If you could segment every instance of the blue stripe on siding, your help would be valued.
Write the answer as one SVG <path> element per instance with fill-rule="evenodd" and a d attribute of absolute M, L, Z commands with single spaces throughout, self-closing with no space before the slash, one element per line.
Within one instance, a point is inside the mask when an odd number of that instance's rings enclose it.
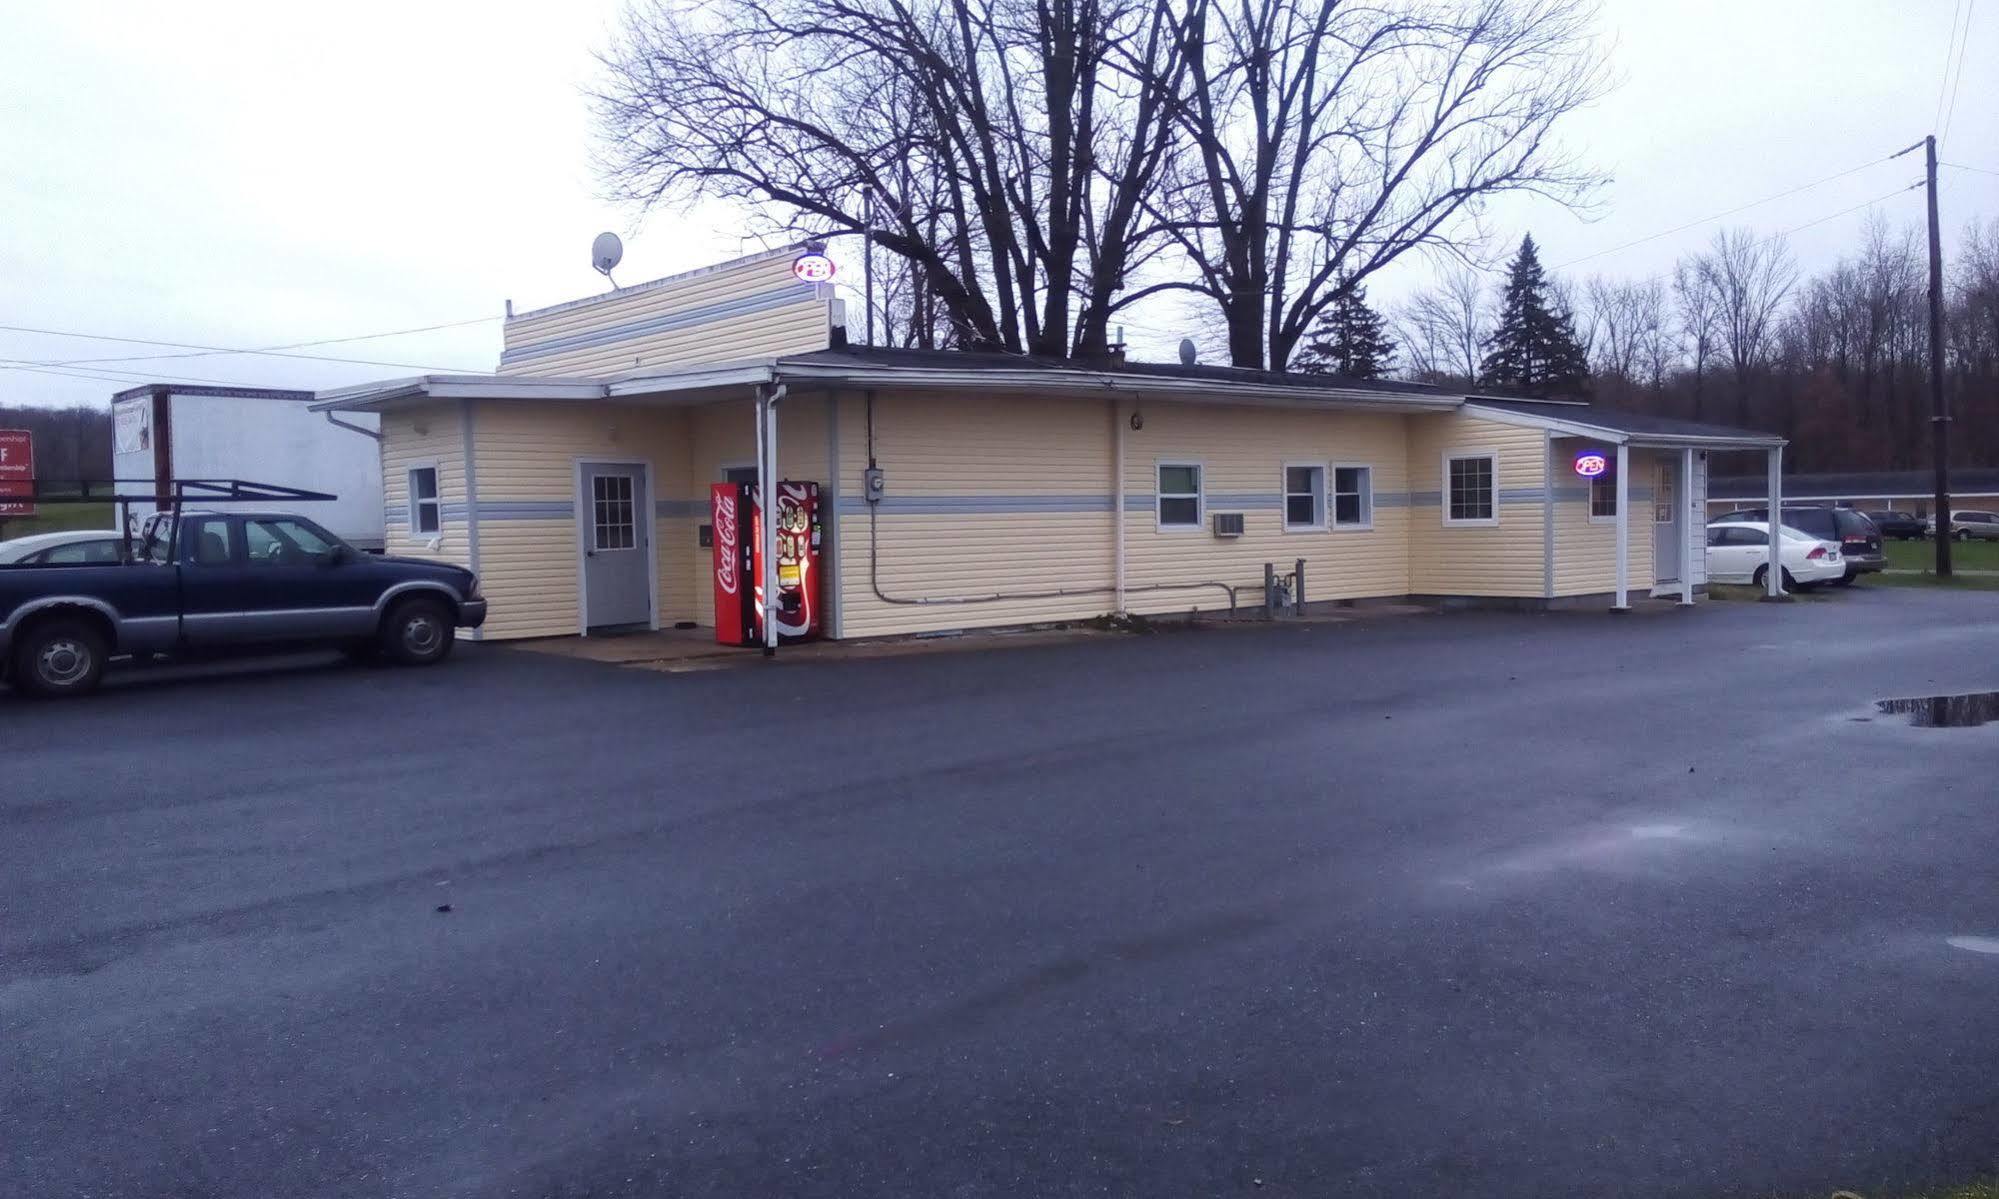
<path fill-rule="evenodd" d="M 1113 504 L 1113 496 L 1082 494 L 1075 495 L 885 496 L 878 506 L 885 513 L 926 515 L 1111 512 Z M 865 513 L 869 506 L 863 497 L 840 497 L 836 510 L 842 514 Z"/>
<path fill-rule="evenodd" d="M 482 521 L 491 520 L 509 521 L 524 520 L 568 520 L 574 518 L 575 510 L 574 503 L 570 501 L 527 501 L 493 500 L 481 498 L 479 512 Z"/>
<path fill-rule="evenodd" d="M 718 302 L 699 307 L 504 350 L 500 359 L 503 366 L 630 339 L 746 315 L 813 299 L 816 293 L 812 284 L 793 283 L 775 290 Z"/>
<path fill-rule="evenodd" d="M 403 506 L 385 506 L 384 513 L 385 523 L 406 525 L 408 521 L 408 508 Z"/>
<path fill-rule="evenodd" d="M 655 519 L 678 518 L 704 518 L 710 514 L 710 500 L 691 500 L 666 499 L 655 502 Z"/>

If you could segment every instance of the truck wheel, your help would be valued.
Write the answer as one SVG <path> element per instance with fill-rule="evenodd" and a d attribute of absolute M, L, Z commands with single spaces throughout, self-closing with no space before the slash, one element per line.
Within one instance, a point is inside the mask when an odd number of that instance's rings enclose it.
<path fill-rule="evenodd" d="M 32 695 L 54 698 L 86 694 L 98 687 L 109 652 L 102 633 L 85 621 L 58 618 L 32 627 L 15 645 L 10 677 L 17 687 Z"/>
<path fill-rule="evenodd" d="M 389 659 L 401 665 L 430 665 L 444 660 L 450 653 L 454 644 L 454 620 L 450 607 L 440 599 L 420 596 L 401 601 L 392 607 L 381 629 L 381 649 Z"/>

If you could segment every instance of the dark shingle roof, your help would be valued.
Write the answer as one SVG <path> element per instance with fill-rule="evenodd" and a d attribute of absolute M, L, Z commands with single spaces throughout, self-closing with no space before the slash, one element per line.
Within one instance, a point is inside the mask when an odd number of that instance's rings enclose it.
<path fill-rule="evenodd" d="M 1571 403 L 1521 400 L 1475 396 L 1470 401 L 1481 406 L 1594 426 L 1626 434 L 1719 439 L 1780 439 L 1780 435 L 1759 431 Z"/>
<path fill-rule="evenodd" d="M 995 351 L 915 349 L 851 346 L 787 356 L 781 361 L 806 365 L 959 370 L 995 370 L 1064 372 L 1087 371 L 1170 378 L 1341 390 L 1362 390 L 1436 397 L 1454 395 L 1431 385 L 1393 380 L 1360 380 L 1331 375 L 1257 370 L 1216 365 L 1126 361 L 1122 363 L 1056 359 Z"/>

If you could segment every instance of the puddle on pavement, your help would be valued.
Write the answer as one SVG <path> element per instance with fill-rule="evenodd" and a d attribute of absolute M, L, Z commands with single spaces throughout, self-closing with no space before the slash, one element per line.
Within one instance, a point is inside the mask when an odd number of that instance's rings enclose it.
<path fill-rule="evenodd" d="M 1971 727 L 1999 721 L 1999 691 L 1967 694 L 1882 700 L 1875 705 L 1882 713 L 1907 715 L 1912 726 L 1926 728 Z"/>
<path fill-rule="evenodd" d="M 1975 936 L 1952 936 L 1946 938 L 1947 944 L 1958 949 L 1982 954 L 1999 955 L 1999 938 Z"/>

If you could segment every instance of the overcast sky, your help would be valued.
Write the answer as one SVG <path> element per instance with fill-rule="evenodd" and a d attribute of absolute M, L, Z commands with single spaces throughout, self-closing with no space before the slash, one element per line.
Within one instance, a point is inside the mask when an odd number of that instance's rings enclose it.
<path fill-rule="evenodd" d="M 464 327 L 298 351 L 392 364 L 342 364 L 237 355 L 70 365 L 60 369 L 136 372 L 124 382 L 0 369 L 0 402 L 97 402 L 142 375 L 314 389 L 431 370 L 493 370 L 504 300 L 529 308 L 603 290 L 586 259 L 593 234 L 611 228 L 627 239 L 619 281 L 633 283 L 749 251 L 725 210 L 639 215 L 598 200 L 589 164 L 590 124 L 582 93 L 622 0 L 350 1 L 330 8 L 258 3 L 0 1 L 0 325 L 235 348 L 264 347 L 466 321 Z M 1567 135 L 1616 179 L 1588 222 L 1544 202 L 1509 203 L 1494 214 L 1508 241 L 1530 227 L 1555 266 L 1883 157 L 1932 130 L 1956 0 L 1606 0 L 1603 27 L 1621 83 L 1598 107 L 1575 118 Z M 1944 159 L 1999 172 L 1999 4 L 1990 0 L 1974 21 Z M 1874 199 L 1920 177 L 1919 154 L 1748 211 L 1727 221 L 1770 231 L 1795 228 Z M 0 362 L 62 363 L 184 351 L 0 330 Z M 1712 224 L 1586 261 L 1574 273 L 1650 275 L 1708 238 Z M 1943 171 L 1945 246 L 1969 218 L 1999 216 L 1999 175 Z M 1795 234 L 1791 245 L 1807 267 L 1823 266 L 1850 244 L 1865 214 L 1856 211 Z M 1162 309 L 1135 315 L 1137 352 L 1169 358 L 1178 316 Z M 1922 219 L 1919 190 L 1877 206 L 1896 222 Z M 1420 280 L 1414 264 L 1373 289 L 1388 300 Z"/>

